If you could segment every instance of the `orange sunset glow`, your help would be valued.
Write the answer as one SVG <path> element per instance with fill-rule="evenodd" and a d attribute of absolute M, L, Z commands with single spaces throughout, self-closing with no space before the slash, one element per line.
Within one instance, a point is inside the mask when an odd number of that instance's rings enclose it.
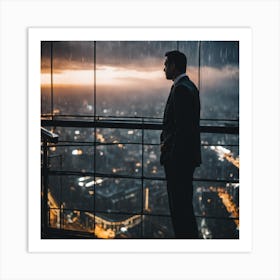
<path fill-rule="evenodd" d="M 122 67 L 116 67 L 104 65 L 96 69 L 96 78 L 98 86 L 113 86 L 118 87 L 129 88 L 135 86 L 142 87 L 147 83 L 152 84 L 152 87 L 161 87 L 163 86 L 168 88 L 170 81 L 165 80 L 165 75 L 163 71 L 163 67 L 159 66 L 158 68 L 159 70 L 149 68 L 147 69 L 143 68 L 137 69 L 130 69 Z M 53 73 L 53 82 L 55 86 L 94 86 L 94 70 L 80 70 L 66 69 L 66 70 Z M 50 73 L 43 71 L 41 73 L 41 87 L 49 87 L 51 83 L 51 77 Z M 198 80 L 198 69 L 195 67 L 190 67 L 187 72 L 190 77 L 196 84 Z"/>
<path fill-rule="evenodd" d="M 96 70 L 96 76 L 98 84 L 103 85 L 107 85 L 126 86 L 133 81 L 138 80 L 153 80 L 164 79 L 164 74 L 162 70 L 154 71 L 143 71 L 143 69 L 139 70 L 134 70 L 109 66 L 105 65 Z M 86 86 L 93 85 L 94 81 L 94 70 L 75 70 L 67 69 L 60 72 L 53 73 L 53 78 L 54 84 L 65 85 L 82 85 Z M 41 85 L 44 86 L 50 84 L 50 74 L 42 72 L 41 75 Z"/>
<path fill-rule="evenodd" d="M 137 87 L 142 87 L 149 82 L 149 86 L 160 88 L 161 87 L 169 88 L 170 82 L 165 79 L 165 75 L 160 64 L 158 67 L 133 69 L 122 67 L 116 67 L 109 65 L 102 65 L 96 69 L 96 75 L 97 85 L 103 87 L 110 86 L 126 88 Z M 82 86 L 88 87 L 94 85 L 94 70 L 88 69 L 83 70 L 81 69 L 76 70 L 70 69 L 66 69 L 63 71 L 58 71 L 53 73 L 53 82 L 55 86 L 62 86 L 66 87 L 73 86 L 77 87 Z M 211 67 L 207 67 L 203 66 L 201 70 L 204 82 L 210 87 L 214 87 L 221 83 L 225 83 L 226 80 L 234 78 L 238 79 L 239 72 L 237 67 L 225 67 L 220 69 Z M 51 75 L 45 71 L 41 71 L 41 87 L 49 87 L 51 83 Z M 187 70 L 187 74 L 196 85 L 198 82 L 198 67 L 189 67 Z M 215 77 L 219 77 L 218 81 Z"/>

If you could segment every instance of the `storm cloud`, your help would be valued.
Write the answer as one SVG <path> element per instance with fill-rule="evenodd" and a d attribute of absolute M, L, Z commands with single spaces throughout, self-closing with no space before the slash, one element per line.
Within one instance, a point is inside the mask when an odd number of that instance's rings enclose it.
<path fill-rule="evenodd" d="M 119 68 L 124 67 L 127 69 L 144 69 L 153 71 L 157 69 L 163 69 L 164 56 L 166 52 L 177 48 L 186 54 L 189 67 L 197 67 L 199 63 L 199 41 L 96 41 L 96 60 L 97 68 L 104 65 Z M 51 46 L 52 44 L 53 66 L 53 72 L 59 72 L 69 70 L 92 70 L 94 66 L 94 42 L 90 41 L 57 41 L 53 42 L 43 41 L 41 44 L 41 73 L 50 72 L 51 58 Z M 222 68 L 230 66 L 239 67 L 239 41 L 202 41 L 200 46 L 200 65 L 218 68 Z"/>

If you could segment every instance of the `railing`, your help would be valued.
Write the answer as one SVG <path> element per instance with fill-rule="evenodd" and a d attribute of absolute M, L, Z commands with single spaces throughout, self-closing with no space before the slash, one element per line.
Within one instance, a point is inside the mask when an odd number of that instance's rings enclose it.
<path fill-rule="evenodd" d="M 121 122 L 103 121 L 78 121 L 72 120 L 74 121 L 58 120 L 42 120 L 42 125 L 47 126 L 53 126 L 70 127 L 93 128 L 107 128 L 130 129 L 139 129 L 158 130 L 162 130 L 162 124 L 150 123 L 144 123 L 146 122 L 140 123 Z M 203 133 L 212 133 L 235 134 L 239 134 L 239 127 L 234 127 L 212 126 L 201 126 L 199 130 Z"/>
<path fill-rule="evenodd" d="M 105 228 L 107 226 L 105 221 L 96 221 L 100 218 L 95 215 L 96 211 L 95 207 L 96 191 L 96 184 L 93 185 L 93 207 L 88 212 L 86 209 L 70 208 L 63 208 L 59 205 L 55 207 L 48 207 L 48 199 L 46 194 L 48 193 L 48 179 L 46 179 L 49 175 L 56 176 L 72 175 L 75 176 L 87 176 L 92 177 L 95 183 L 97 178 L 109 178 L 132 179 L 141 181 L 142 202 L 140 211 L 135 210 L 133 211 L 109 211 L 109 213 L 135 217 L 135 219 L 139 219 L 139 223 L 142 223 L 144 215 L 147 215 L 159 217 L 169 217 L 169 214 L 155 214 L 149 213 L 143 208 L 145 208 L 143 196 L 144 190 L 144 180 L 155 180 L 160 181 L 165 180 L 164 176 L 148 176 L 144 174 L 144 161 L 143 157 L 144 151 L 143 146 L 148 144 L 144 142 L 144 131 L 151 130 L 161 130 L 162 126 L 157 120 L 151 121 L 152 120 L 138 119 L 124 120 L 120 119 L 97 117 L 93 119 L 88 118 L 81 120 L 72 120 L 66 117 L 64 119 L 42 119 L 41 125 L 46 127 L 93 128 L 95 133 L 97 128 L 132 129 L 138 129 L 142 131 L 141 143 L 132 142 L 128 144 L 138 144 L 142 145 L 141 172 L 138 176 L 134 175 L 118 174 L 102 172 L 97 172 L 96 169 L 83 171 L 79 170 L 49 170 L 47 167 L 45 155 L 47 145 L 44 145 L 43 172 L 43 206 L 42 211 L 44 214 L 43 224 L 44 222 L 44 229 L 49 229 L 50 225 L 47 221 L 51 210 L 57 210 L 60 217 L 60 229 L 56 229 L 56 232 L 63 232 L 61 224 L 64 220 L 61 215 L 62 211 L 81 211 L 78 213 L 85 213 L 89 216 L 92 215 L 94 231 L 98 229 L 98 225 L 102 224 Z M 205 126 L 201 126 L 201 132 L 204 133 L 226 134 L 239 135 L 239 126 Z M 234 212 L 232 217 L 219 217 L 208 215 L 207 217 L 204 215 L 196 215 L 197 218 L 218 219 L 226 219 L 235 221 L 237 225 L 239 218 L 238 213 Z M 230 180 L 202 178 L 194 178 L 194 181 L 204 181 L 216 183 L 229 182 L 235 184 L 239 182 L 237 179 Z M 92 145 L 96 154 L 96 147 L 99 145 L 114 145 L 114 143 L 102 143 L 96 139 L 96 132 L 93 141 L 86 142 L 85 145 Z M 224 203 L 226 207 L 230 207 L 230 198 L 220 190 L 216 189 L 220 198 Z M 98 210 L 99 214 L 104 215 L 108 214 L 108 211 L 102 211 Z M 77 231 L 72 231 L 73 235 L 78 237 Z M 94 167 L 96 159 L 94 155 Z M 72 145 L 68 143 L 64 145 Z M 63 234 L 67 236 L 67 232 Z M 83 236 L 87 236 L 85 232 Z M 45 237 L 50 239 L 50 236 Z M 61 144 L 63 146 L 63 140 Z M 125 143 L 120 143 L 124 145 Z M 110 236 L 110 231 L 108 233 Z M 155 145 L 159 144 L 151 144 Z"/>

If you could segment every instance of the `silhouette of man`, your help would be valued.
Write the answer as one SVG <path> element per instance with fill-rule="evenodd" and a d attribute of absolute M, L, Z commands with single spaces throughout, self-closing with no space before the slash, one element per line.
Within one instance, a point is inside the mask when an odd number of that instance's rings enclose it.
<path fill-rule="evenodd" d="M 194 239 L 198 238 L 198 230 L 193 208 L 193 187 L 192 183 L 194 170 L 201 162 L 200 137 L 200 129 L 199 125 L 200 115 L 200 103 L 198 90 L 194 84 L 186 74 L 187 59 L 185 55 L 176 50 L 165 53 L 166 59 L 164 65 L 164 70 L 167 80 L 173 80 L 173 84 L 165 108 L 163 122 L 163 129 L 160 137 L 161 143 L 161 153 L 160 162 L 164 167 L 167 183 L 167 188 L 170 210 L 175 236 L 175 238 Z"/>

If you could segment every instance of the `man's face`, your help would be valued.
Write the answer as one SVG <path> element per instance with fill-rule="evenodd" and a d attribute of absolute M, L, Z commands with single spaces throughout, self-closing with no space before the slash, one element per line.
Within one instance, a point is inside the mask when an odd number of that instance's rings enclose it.
<path fill-rule="evenodd" d="M 166 78 L 166 79 L 171 80 L 175 77 L 174 76 L 175 67 L 174 63 L 170 63 L 168 60 L 168 58 L 166 58 L 164 65 L 164 70 Z"/>

